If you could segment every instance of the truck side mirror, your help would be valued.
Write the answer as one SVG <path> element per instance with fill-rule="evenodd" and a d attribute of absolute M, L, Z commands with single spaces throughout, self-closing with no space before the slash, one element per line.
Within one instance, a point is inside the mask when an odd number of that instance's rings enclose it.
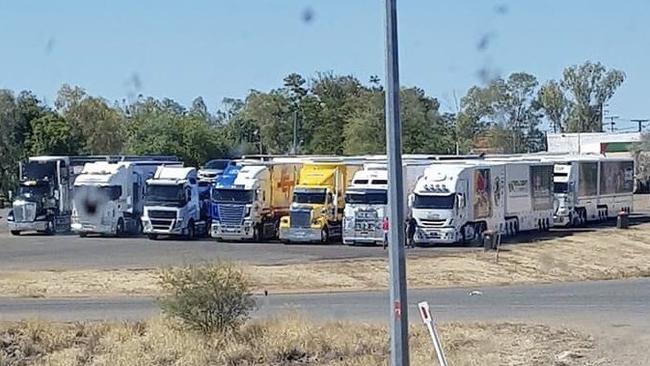
<path fill-rule="evenodd" d="M 461 193 L 458 193 L 457 195 L 458 201 L 458 207 L 460 208 L 464 208 L 466 204 L 465 200 L 465 196 Z"/>
<path fill-rule="evenodd" d="M 412 208 L 415 200 L 415 195 L 413 194 L 409 194 L 407 200 L 407 205 Z"/>

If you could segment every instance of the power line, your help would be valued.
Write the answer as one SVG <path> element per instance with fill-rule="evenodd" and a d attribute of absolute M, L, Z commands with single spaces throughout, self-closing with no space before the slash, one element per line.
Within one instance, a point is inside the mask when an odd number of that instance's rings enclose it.
<path fill-rule="evenodd" d="M 642 132 L 643 128 L 643 123 L 650 121 L 650 119 L 632 119 L 629 121 L 638 123 L 638 132 Z"/>

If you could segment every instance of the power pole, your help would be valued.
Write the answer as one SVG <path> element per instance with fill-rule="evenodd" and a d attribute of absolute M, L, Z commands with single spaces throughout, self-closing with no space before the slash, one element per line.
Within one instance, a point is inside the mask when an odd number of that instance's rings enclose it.
<path fill-rule="evenodd" d="M 297 107 L 294 111 L 293 116 L 293 140 L 291 154 L 296 156 L 297 152 Z"/>
<path fill-rule="evenodd" d="M 643 127 L 643 123 L 650 121 L 649 119 L 632 119 L 631 122 L 635 122 L 638 123 L 638 132 L 642 132 Z"/>
<path fill-rule="evenodd" d="M 396 0 L 385 0 L 386 10 L 386 79 L 385 107 L 386 113 L 386 132 L 389 184 L 388 188 L 389 226 L 389 243 L 390 301 L 390 330 L 391 366 L 409 366 L 408 328 L 408 309 L 404 251 L 405 247 L 403 180 L 401 148 L 402 150 L 399 94 L 400 90 L 399 79 L 397 25 Z"/>
<path fill-rule="evenodd" d="M 615 120 L 619 118 L 618 116 L 609 116 L 605 118 L 608 118 L 610 121 L 610 132 L 614 133 Z"/>

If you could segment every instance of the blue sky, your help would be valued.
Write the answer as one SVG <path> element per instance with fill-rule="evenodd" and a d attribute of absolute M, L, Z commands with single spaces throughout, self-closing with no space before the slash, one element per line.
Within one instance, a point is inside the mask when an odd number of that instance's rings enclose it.
<path fill-rule="evenodd" d="M 224 97 L 243 97 L 249 89 L 267 90 L 281 85 L 283 76 L 294 71 L 309 76 L 318 71 L 352 74 L 365 81 L 374 74 L 384 77 L 383 0 L 328 1 L 270 0 L 190 1 L 38 1 L 0 0 L 0 88 L 29 89 L 51 102 L 62 83 L 78 84 L 92 93 L 116 101 L 140 93 L 157 97 L 169 97 L 187 105 L 196 96 L 202 95 L 213 111 Z M 541 81 L 560 77 L 563 67 L 590 59 L 625 71 L 628 78 L 610 104 L 611 113 L 626 118 L 650 117 L 647 100 L 650 75 L 647 65 L 650 52 L 649 2 L 640 0 L 613 1 L 561 0 L 540 1 L 398 0 L 401 81 L 404 86 L 417 85 L 439 99 L 444 110 L 454 110 L 454 95 L 460 98 L 470 86 L 481 83 L 480 70 L 486 70 L 489 75 L 506 75 L 511 72 L 526 71 L 535 74 Z M 311 22 L 303 21 L 306 10 L 313 15 Z M 487 38 L 487 47 L 481 51 L 477 45 Z M 626 129 L 633 125 L 621 121 L 618 126 Z"/>

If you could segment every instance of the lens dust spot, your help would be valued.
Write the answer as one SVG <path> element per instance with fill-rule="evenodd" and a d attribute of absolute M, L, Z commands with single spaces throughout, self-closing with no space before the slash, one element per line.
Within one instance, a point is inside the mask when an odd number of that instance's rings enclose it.
<path fill-rule="evenodd" d="M 315 14 L 314 13 L 313 9 L 310 7 L 306 7 L 302 12 L 301 18 L 303 22 L 307 23 L 311 23 L 314 19 Z"/>

